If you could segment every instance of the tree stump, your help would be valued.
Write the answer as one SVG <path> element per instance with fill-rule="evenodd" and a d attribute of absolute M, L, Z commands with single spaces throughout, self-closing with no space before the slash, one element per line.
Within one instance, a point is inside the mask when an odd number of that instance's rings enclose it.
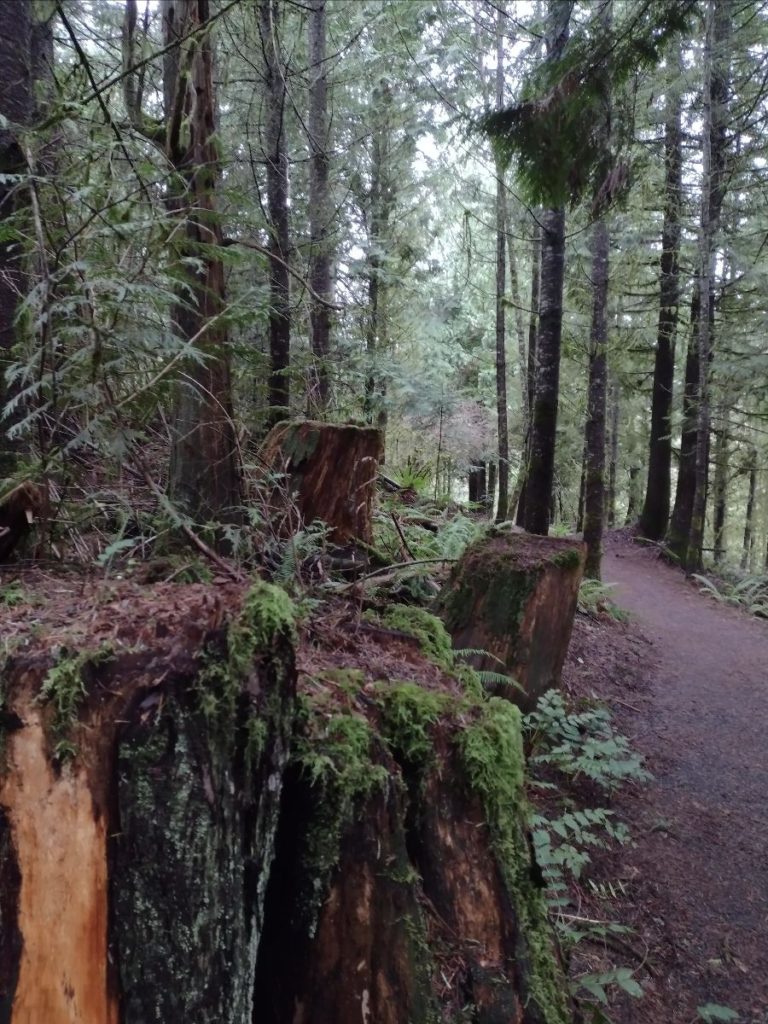
<path fill-rule="evenodd" d="M 312 421 L 278 423 L 266 438 L 260 454 L 269 496 L 269 506 L 283 516 L 283 532 L 290 534 L 318 519 L 330 526 L 330 540 L 341 546 L 360 541 L 370 544 L 372 539 L 372 514 L 382 442 L 381 434 L 377 429 L 349 424 L 330 424 Z"/>
<path fill-rule="evenodd" d="M 552 538 L 493 528 L 489 533 L 470 546 L 454 568 L 439 600 L 441 613 L 456 648 L 487 652 L 468 656 L 468 660 L 477 670 L 510 675 L 519 685 L 520 689 L 501 683 L 493 686 L 494 691 L 518 704 L 525 711 L 532 710 L 542 693 L 559 684 L 570 638 L 585 558 L 585 547 L 581 541 L 571 538 Z"/>
<path fill-rule="evenodd" d="M 360 688 L 360 700 L 353 700 L 354 678 L 348 675 L 338 696 L 304 694 L 305 723 L 297 769 L 286 782 L 274 865 L 267 892 L 265 929 L 257 969 L 256 998 L 259 1024 L 360 1024 L 417 1024 L 461 1020 L 476 1024 L 564 1024 L 571 1019 L 563 978 L 527 842 L 520 711 L 505 701 L 426 691 L 413 682 Z"/>
<path fill-rule="evenodd" d="M 47 489 L 30 481 L 26 481 L 12 488 L 0 501 L 0 564 L 6 561 L 20 542 L 29 534 L 35 520 L 48 513 L 48 498 Z"/>
<path fill-rule="evenodd" d="M 137 651 L 115 641 L 88 654 L 85 638 L 70 634 L 56 661 L 43 651 L 21 654 L 5 667 L 2 692 L 0 799 L 0 1017 L 4 1024 L 146 1024 L 168 1021 L 198 1021 L 202 1024 L 245 1024 L 251 1020 L 255 961 L 262 923 L 263 896 L 271 862 L 281 786 L 292 727 L 295 684 L 291 604 L 280 590 L 258 583 L 228 624 L 221 623 L 221 607 L 199 587 L 175 592 L 187 615 L 174 617 L 146 601 L 141 612 L 152 615 L 158 638 Z M 94 627 L 98 620 L 98 603 L 86 616 Z"/>

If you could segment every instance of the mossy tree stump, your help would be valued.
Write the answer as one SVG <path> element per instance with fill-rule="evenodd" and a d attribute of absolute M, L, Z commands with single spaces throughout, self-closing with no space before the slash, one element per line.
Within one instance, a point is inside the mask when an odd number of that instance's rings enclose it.
<path fill-rule="evenodd" d="M 584 566 L 585 550 L 584 544 L 574 538 L 548 538 L 515 531 L 494 529 L 470 546 L 454 568 L 439 600 L 440 611 L 456 648 L 485 652 L 469 656 L 470 663 L 479 670 L 510 675 L 521 688 L 498 684 L 495 691 L 518 704 L 526 711 L 531 710 L 542 693 L 559 684 L 570 638 Z"/>
<path fill-rule="evenodd" d="M 371 542 L 372 514 L 382 442 L 381 434 L 377 429 L 349 424 L 330 424 L 313 421 L 277 423 L 265 440 L 260 455 L 269 494 L 269 503 L 283 520 L 283 532 L 292 533 L 315 520 L 321 520 L 331 528 L 330 540 L 339 545 L 353 544 L 357 541 Z"/>
<path fill-rule="evenodd" d="M 79 637 L 55 659 L 43 650 L 10 659 L 3 672 L 0 789 L 0 1020 L 5 1024 L 147 1024 L 191 1020 L 203 1024 L 251 1024 L 256 953 L 262 925 L 264 893 L 273 852 L 281 786 L 293 725 L 295 690 L 292 606 L 283 591 L 258 583 L 226 622 L 202 587 L 185 592 L 187 615 L 172 618 L 176 634 L 157 616 L 157 641 L 136 650 L 119 644 L 73 655 Z M 154 614 L 151 599 L 141 611 Z"/>

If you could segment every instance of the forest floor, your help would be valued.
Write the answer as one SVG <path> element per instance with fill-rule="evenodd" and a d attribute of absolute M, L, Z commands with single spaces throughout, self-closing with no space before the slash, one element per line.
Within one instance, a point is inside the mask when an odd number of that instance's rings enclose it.
<path fill-rule="evenodd" d="M 617 726 L 630 737 L 654 776 L 651 782 L 624 787 L 609 804 L 630 829 L 635 845 L 595 859 L 597 878 L 612 882 L 617 896 L 601 909 L 593 898 L 581 911 L 619 920 L 635 929 L 626 941 L 645 961 L 637 976 L 646 991 L 643 999 L 622 998 L 610 1015 L 622 1024 L 694 1024 L 698 1007 L 712 1003 L 730 1007 L 744 1024 L 768 1023 L 768 672 L 768 624 L 700 593 L 680 571 L 663 563 L 655 549 L 639 547 L 621 531 L 608 538 L 603 565 L 603 580 L 616 585 L 612 598 L 632 615 L 628 625 L 598 623 L 578 616 L 564 684 L 576 697 L 592 692 L 609 703 Z"/>

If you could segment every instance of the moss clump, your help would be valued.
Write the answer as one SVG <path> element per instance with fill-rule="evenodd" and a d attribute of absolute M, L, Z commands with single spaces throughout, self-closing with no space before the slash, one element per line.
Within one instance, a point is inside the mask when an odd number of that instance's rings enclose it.
<path fill-rule="evenodd" d="M 70 656 L 64 653 L 46 675 L 38 698 L 40 702 L 52 705 L 53 709 L 51 731 L 54 742 L 54 757 L 60 764 L 76 756 L 77 748 L 71 737 L 71 733 L 77 721 L 79 711 L 88 694 L 86 675 L 98 666 L 114 658 L 114 653 L 110 645 L 105 644 L 96 650 L 85 650 L 76 655 Z"/>
<path fill-rule="evenodd" d="M 236 711 L 244 680 L 254 671 L 254 665 L 261 654 L 268 653 L 271 662 L 282 676 L 287 673 L 296 637 L 295 606 L 284 590 L 274 585 L 259 580 L 250 590 L 244 600 L 239 614 L 228 630 L 226 656 L 217 647 L 206 651 L 194 685 L 198 707 L 210 724 L 221 724 L 229 729 Z M 267 733 L 254 725 L 252 740 L 249 746 L 250 754 L 257 754 L 259 746 L 258 736 Z M 284 652 L 277 650 L 280 644 L 284 645 Z"/>
<path fill-rule="evenodd" d="M 478 718 L 456 736 L 457 745 L 470 787 L 480 797 L 502 872 L 518 917 L 518 940 L 519 956 L 530 964 L 526 994 L 540 1010 L 541 1020 L 547 1024 L 563 1024 L 570 1020 L 565 993 L 565 982 L 557 962 L 543 895 L 532 879 L 530 855 L 525 829 L 528 813 L 524 790 L 525 766 L 519 708 L 500 698 L 492 697 L 485 704 L 477 706 Z"/>
<path fill-rule="evenodd" d="M 377 617 L 382 626 L 405 633 L 418 641 L 425 656 L 446 671 L 451 671 L 454 661 L 451 639 L 440 619 L 422 608 L 406 605 L 393 605 Z"/>
<path fill-rule="evenodd" d="M 570 548 L 557 553 L 550 558 L 550 562 L 557 567 L 568 570 L 578 568 L 581 564 L 581 554 L 576 548 Z"/>
<path fill-rule="evenodd" d="M 449 696 L 427 690 L 418 684 L 410 682 L 401 682 L 396 684 L 382 683 L 378 686 L 378 699 L 382 708 L 382 730 L 385 740 L 398 757 L 410 767 L 422 768 L 432 763 L 434 756 L 434 742 L 431 734 L 432 728 L 454 702 Z"/>

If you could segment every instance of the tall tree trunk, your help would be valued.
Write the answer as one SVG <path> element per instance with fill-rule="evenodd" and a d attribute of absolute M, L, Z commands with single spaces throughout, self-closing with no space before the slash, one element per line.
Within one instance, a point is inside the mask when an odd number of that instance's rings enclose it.
<path fill-rule="evenodd" d="M 620 396 L 618 379 L 614 378 L 609 387 L 611 416 L 609 457 L 608 464 L 608 485 L 606 491 L 606 519 L 608 528 L 613 529 L 616 523 L 617 477 L 619 441 L 619 428 Z"/>
<path fill-rule="evenodd" d="M 714 293 L 716 245 L 719 230 L 722 205 L 726 188 L 726 129 L 729 77 L 727 42 L 730 32 L 730 5 L 721 0 L 709 0 L 707 11 L 707 28 L 704 58 L 705 67 L 701 222 L 699 244 L 699 288 L 703 301 Z M 698 346 L 699 352 L 699 391 L 696 456 L 696 484 L 686 565 L 689 570 L 701 568 L 705 525 L 710 427 L 709 377 L 714 331 L 711 317 L 700 316 L 699 322 Z"/>
<path fill-rule="evenodd" d="M 669 518 L 671 486 L 671 417 L 673 393 L 677 308 L 679 300 L 679 255 L 681 231 L 680 214 L 680 199 L 682 164 L 681 95 L 679 91 L 669 89 L 666 101 L 665 150 L 665 197 L 662 232 L 662 248 L 660 274 L 660 302 L 654 372 L 648 474 L 645 500 L 639 524 L 640 533 L 646 538 L 658 541 L 664 536 Z"/>
<path fill-rule="evenodd" d="M 46 8 L 29 0 L 21 0 L 13 6 L 12 16 L 5 16 L 0 40 L 0 116 L 3 120 L 0 126 L 0 224 L 4 225 L 0 247 L 0 481 L 13 473 L 17 463 L 18 445 L 7 437 L 7 431 L 19 419 L 21 410 L 7 415 L 5 406 L 15 395 L 8 389 L 5 380 L 6 369 L 13 359 L 13 349 L 17 339 L 17 312 L 26 288 L 22 261 L 21 232 L 12 222 L 29 203 L 28 191 L 21 188 L 15 178 L 26 171 L 26 161 L 19 138 L 19 129 L 28 128 L 37 115 L 36 85 L 51 72 L 46 65 L 52 56 L 52 40 L 50 20 L 41 20 Z"/>
<path fill-rule="evenodd" d="M 506 188 L 502 160 L 496 159 L 496 292 L 495 301 L 496 385 L 498 455 L 498 502 L 495 521 L 502 522 L 508 518 L 509 491 L 509 449 L 507 395 L 505 308 L 504 302 L 506 281 L 505 247 L 506 243 Z M 501 0 L 497 9 L 496 48 L 496 109 L 501 110 L 504 100 L 504 40 L 503 31 L 506 14 L 504 0 Z"/>
<path fill-rule="evenodd" d="M 528 335 L 526 379 L 527 407 L 525 419 L 526 427 L 524 439 L 522 464 L 520 472 L 522 476 L 516 516 L 516 525 L 524 526 L 525 518 L 526 488 L 530 458 L 530 437 L 535 384 L 539 305 L 541 234 L 539 221 L 534 219 L 532 242 L 530 309 Z"/>
<path fill-rule="evenodd" d="M 492 459 L 488 464 L 487 477 L 486 510 L 491 518 L 493 518 L 496 493 L 497 471 L 496 463 Z"/>
<path fill-rule="evenodd" d="M 205 522 L 233 518 L 240 503 L 240 477 L 233 420 L 230 353 L 226 328 L 223 323 L 225 295 L 222 233 L 215 198 L 218 169 L 213 78 L 213 53 L 210 32 L 205 28 L 209 19 L 209 0 L 166 0 L 162 8 L 166 44 L 190 36 L 182 60 L 179 46 L 169 50 L 164 59 L 164 87 L 167 154 L 179 178 L 171 188 L 167 205 L 184 224 L 184 232 L 179 234 L 174 255 L 184 283 L 172 316 L 178 337 L 193 341 L 205 358 L 189 362 L 176 390 L 169 488 L 172 501 L 195 519 Z"/>
<path fill-rule="evenodd" d="M 713 556 L 715 565 L 719 565 L 723 562 L 725 555 L 724 535 L 726 518 L 728 473 L 729 469 L 728 460 L 728 447 L 729 437 L 726 423 L 717 434 L 717 441 L 715 447 L 715 468 L 713 490 L 713 525 L 714 529 Z"/>
<path fill-rule="evenodd" d="M 666 539 L 667 546 L 681 564 L 686 565 L 696 478 L 696 463 L 697 415 L 699 384 L 698 324 L 701 314 L 699 288 L 695 284 L 691 304 L 691 316 L 690 337 L 686 359 L 682 414 L 682 426 L 675 500 Z"/>
<path fill-rule="evenodd" d="M 742 553 L 741 560 L 741 569 L 746 570 L 750 563 L 754 541 L 753 528 L 754 512 L 757 477 L 757 451 L 755 447 L 751 447 L 749 457 L 748 465 L 749 481 L 748 498 L 746 510 Z"/>
<path fill-rule="evenodd" d="M 311 250 L 309 282 L 317 296 L 330 301 L 332 289 L 331 276 L 332 259 L 329 244 L 331 213 L 329 199 L 328 119 L 326 57 L 326 0 L 311 0 L 308 26 L 310 93 L 308 130 L 310 151 L 309 205 Z M 312 391 L 310 395 L 310 407 L 321 415 L 328 406 L 330 391 L 328 358 L 330 349 L 330 311 L 327 305 L 312 298 L 310 302 L 310 342 L 314 360 Z"/>
<path fill-rule="evenodd" d="M 392 179 L 391 158 L 391 118 L 392 96 L 390 85 L 385 81 L 374 89 L 373 104 L 376 121 L 373 128 L 371 147 L 371 185 L 369 199 L 368 261 L 368 315 L 366 327 L 366 345 L 370 367 L 365 387 L 364 412 L 367 422 L 377 425 L 384 435 L 386 427 L 386 385 L 380 364 L 388 346 L 388 326 L 386 304 L 385 253 L 388 246 L 390 221 L 395 195 L 395 184 Z"/>
<path fill-rule="evenodd" d="M 601 548 L 605 510 L 605 450 L 607 371 L 607 308 L 609 261 L 609 234 L 606 222 L 602 218 L 594 225 L 592 273 L 593 305 L 590 346 L 588 397 L 588 413 L 585 436 L 586 474 L 584 512 L 584 538 L 587 548 L 585 574 L 588 578 L 599 579 L 601 570 Z"/>
<path fill-rule="evenodd" d="M 526 487 L 524 527 L 528 532 L 544 535 L 548 533 L 553 482 L 559 390 L 559 380 L 565 250 L 565 212 L 562 208 L 546 210 L 542 215 L 541 266 L 539 300 L 539 322 L 536 350 L 536 376 L 531 421 L 529 470 Z M 572 4 L 567 0 L 550 0 L 548 13 L 547 42 L 548 61 L 561 58 L 567 39 Z"/>
<path fill-rule="evenodd" d="M 290 291 L 288 266 L 289 256 L 288 159 L 284 118 L 286 102 L 286 74 L 280 36 L 281 7 L 277 0 L 258 0 L 259 33 L 263 55 L 266 116 L 263 139 L 267 176 L 267 209 L 269 220 L 269 263 L 270 285 L 269 337 L 270 371 L 268 397 L 269 406 L 268 425 L 272 426 L 290 416 Z"/>

